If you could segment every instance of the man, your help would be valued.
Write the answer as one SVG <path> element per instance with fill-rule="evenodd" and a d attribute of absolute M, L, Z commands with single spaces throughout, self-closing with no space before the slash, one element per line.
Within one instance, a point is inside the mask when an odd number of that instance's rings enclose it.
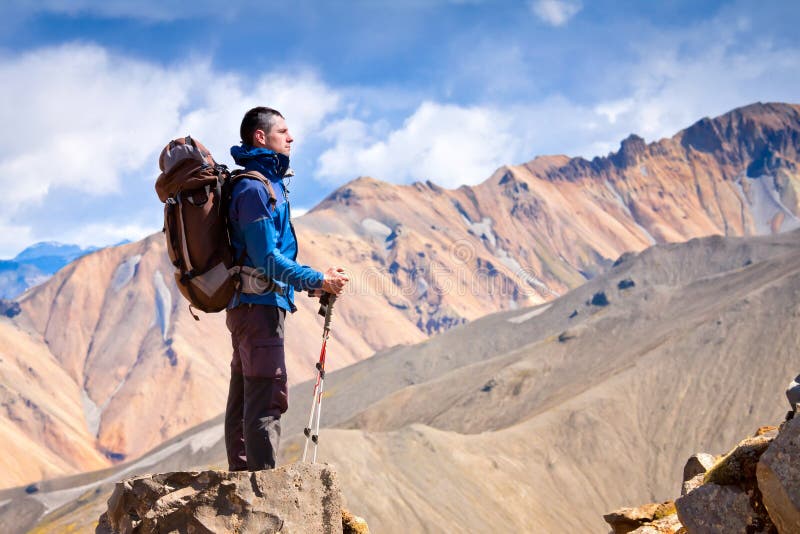
<path fill-rule="evenodd" d="M 237 258 L 243 258 L 244 265 L 254 267 L 268 279 L 272 279 L 278 289 L 260 294 L 243 293 L 235 295 L 228 307 L 226 323 L 232 335 L 233 353 L 230 384 L 225 416 L 225 439 L 230 470 L 258 470 L 275 467 L 280 437 L 280 418 L 289 405 L 284 349 L 284 320 L 287 311 L 294 312 L 294 290 L 340 294 L 348 280 L 341 268 L 330 268 L 324 274 L 296 262 L 298 248 L 295 233 L 290 221 L 290 208 L 283 179 L 289 167 L 289 157 L 293 140 L 283 116 L 275 109 L 258 107 L 247 111 L 242 121 L 240 131 L 242 144 L 230 149 L 235 162 L 249 171 L 257 171 L 267 179 L 271 187 L 256 179 L 244 178 L 236 182 L 232 190 L 230 206 L 231 239 Z"/>

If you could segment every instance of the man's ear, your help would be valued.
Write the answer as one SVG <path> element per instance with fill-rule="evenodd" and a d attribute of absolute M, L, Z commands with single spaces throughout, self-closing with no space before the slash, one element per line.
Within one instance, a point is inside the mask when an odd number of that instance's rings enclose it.
<path fill-rule="evenodd" d="M 253 146 L 264 146 L 266 143 L 266 133 L 261 129 L 256 129 L 253 136 Z"/>

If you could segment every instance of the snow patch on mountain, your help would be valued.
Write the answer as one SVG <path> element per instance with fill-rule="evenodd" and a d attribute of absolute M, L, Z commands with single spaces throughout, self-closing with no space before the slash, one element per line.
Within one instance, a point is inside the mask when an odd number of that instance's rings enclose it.
<path fill-rule="evenodd" d="M 366 218 L 361 221 L 361 227 L 369 233 L 384 240 L 390 236 L 393 233 L 390 227 L 379 221 L 371 218 Z"/>
<path fill-rule="evenodd" d="M 492 247 L 496 247 L 497 243 L 496 236 L 492 229 L 493 221 L 490 217 L 485 217 L 479 222 L 473 222 L 463 213 L 460 214 L 465 224 L 468 228 L 470 232 L 479 237 L 488 241 Z"/>
<path fill-rule="evenodd" d="M 756 230 L 759 235 L 767 235 L 772 233 L 772 220 L 779 214 L 783 214 L 784 220 L 780 230 L 787 231 L 800 227 L 800 220 L 781 201 L 774 183 L 774 177 L 767 175 L 763 175 L 756 178 L 741 176 L 736 183 L 737 189 L 741 197 L 750 206 L 753 219 L 756 226 Z"/>
<path fill-rule="evenodd" d="M 505 265 L 517 276 L 533 287 L 541 289 L 557 297 L 561 295 L 552 290 L 540 279 L 534 275 L 528 270 L 524 269 L 518 261 L 514 258 L 504 249 L 497 249 L 496 257 Z"/>
<path fill-rule="evenodd" d="M 112 290 L 116 292 L 129 283 L 135 275 L 140 261 L 141 261 L 142 255 L 135 255 L 128 258 L 119 264 L 112 278 Z"/>
<path fill-rule="evenodd" d="M 160 328 L 163 341 L 167 340 L 167 333 L 169 329 L 172 306 L 172 296 L 170 291 L 166 284 L 162 274 L 158 269 L 154 273 L 155 298 L 156 310 L 156 323 Z"/>
<path fill-rule="evenodd" d="M 520 315 L 508 319 L 508 323 L 509 322 L 516 324 L 520 324 L 528 320 L 541 314 L 551 307 L 551 304 L 545 304 L 547 305 L 540 306 L 530 311 Z"/>
<path fill-rule="evenodd" d="M 83 410 L 85 419 L 89 433 L 94 436 L 98 435 L 102 414 L 102 410 L 90 397 L 87 391 L 84 388 L 81 393 Z"/>

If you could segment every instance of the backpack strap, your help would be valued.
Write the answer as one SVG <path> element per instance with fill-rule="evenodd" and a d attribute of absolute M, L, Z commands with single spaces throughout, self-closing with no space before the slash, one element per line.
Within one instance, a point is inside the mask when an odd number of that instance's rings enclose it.
<path fill-rule="evenodd" d="M 231 273 L 238 277 L 237 290 L 239 294 L 243 293 L 252 294 L 262 294 L 270 292 L 275 292 L 285 296 L 285 291 L 271 279 L 264 276 L 254 269 L 244 265 L 244 260 L 247 254 L 246 248 L 244 248 L 235 265 L 230 270 Z M 256 180 L 262 183 L 266 188 L 269 198 L 268 202 L 274 209 L 277 203 L 277 199 L 272 184 L 262 173 L 252 170 L 234 170 L 230 175 L 229 184 L 231 188 L 240 179 L 248 178 Z"/>
<path fill-rule="evenodd" d="M 265 177 L 262 173 L 254 170 L 237 170 L 230 174 L 232 183 L 244 178 L 248 178 L 256 180 L 262 183 L 266 187 L 269 198 L 269 202 L 273 208 L 277 205 L 277 198 L 273 186 L 270 180 Z"/>

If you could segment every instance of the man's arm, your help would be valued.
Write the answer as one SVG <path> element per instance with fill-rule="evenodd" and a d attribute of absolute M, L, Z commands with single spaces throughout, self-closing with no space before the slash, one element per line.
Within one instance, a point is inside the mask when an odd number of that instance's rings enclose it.
<path fill-rule="evenodd" d="M 281 253 L 277 246 L 277 235 L 268 203 L 267 193 L 265 187 L 254 187 L 244 191 L 237 197 L 239 220 L 243 230 L 247 254 L 253 263 L 255 268 L 263 270 L 265 276 L 291 285 L 297 290 L 310 290 L 323 288 L 324 273 L 299 264 Z"/>

